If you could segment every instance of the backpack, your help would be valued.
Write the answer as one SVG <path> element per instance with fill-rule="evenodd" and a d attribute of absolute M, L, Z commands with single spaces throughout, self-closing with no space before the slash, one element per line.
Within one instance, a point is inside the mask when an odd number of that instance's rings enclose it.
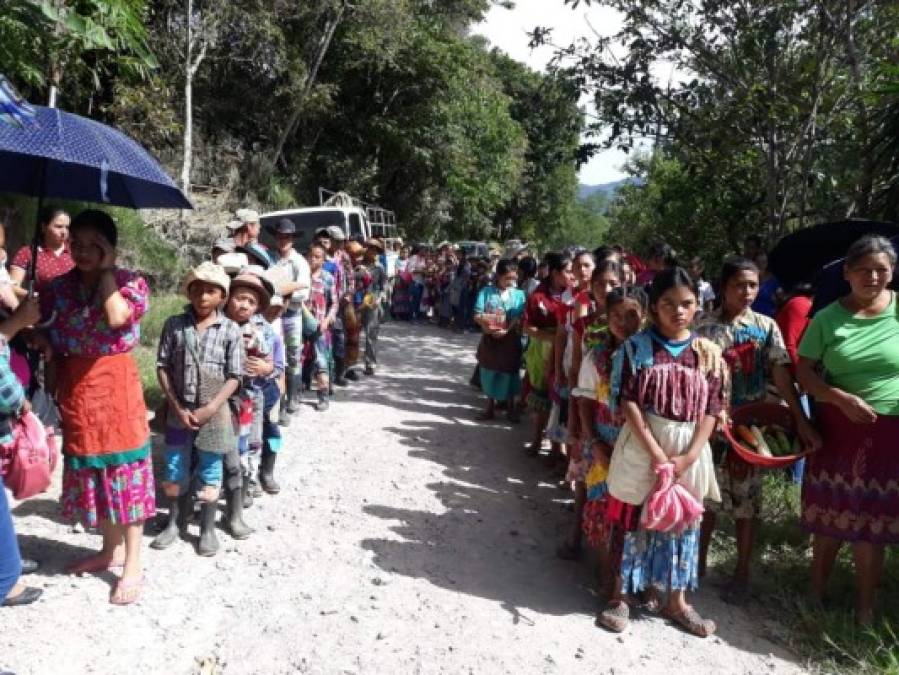
<path fill-rule="evenodd" d="M 29 412 L 14 422 L 12 429 L 13 441 L 0 447 L 0 452 L 12 459 L 3 482 L 12 492 L 14 497 L 19 500 L 28 498 L 45 491 L 49 486 L 59 455 L 56 436 L 52 427 L 45 427 L 34 413 Z"/>

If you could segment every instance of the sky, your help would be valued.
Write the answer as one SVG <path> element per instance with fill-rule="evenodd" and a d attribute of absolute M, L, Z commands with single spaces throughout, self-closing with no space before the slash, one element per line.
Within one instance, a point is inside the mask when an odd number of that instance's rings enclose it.
<path fill-rule="evenodd" d="M 513 58 L 527 64 L 535 70 L 543 71 L 553 55 L 552 47 L 542 47 L 536 50 L 529 50 L 527 33 L 537 26 L 553 28 L 552 40 L 559 45 L 567 45 L 581 37 L 594 37 L 591 27 L 603 35 L 614 33 L 621 25 L 616 11 L 609 8 L 593 6 L 587 8 L 583 3 L 574 11 L 561 0 L 515 0 L 515 9 L 509 10 L 494 6 L 487 15 L 486 20 L 474 28 L 473 32 L 485 36 L 493 46 L 497 47 Z M 622 166 L 626 160 L 626 154 L 616 150 L 603 150 L 596 154 L 590 162 L 581 168 L 580 179 L 582 183 L 591 185 L 615 181 L 625 176 Z"/>

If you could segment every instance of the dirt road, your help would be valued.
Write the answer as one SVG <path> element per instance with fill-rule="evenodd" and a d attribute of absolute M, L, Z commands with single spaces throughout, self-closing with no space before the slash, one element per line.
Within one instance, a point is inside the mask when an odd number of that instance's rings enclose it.
<path fill-rule="evenodd" d="M 332 673 L 783 673 L 803 671 L 792 654 L 768 638 L 778 626 L 718 602 L 712 591 L 700 592 L 696 602 L 702 612 L 718 620 L 720 634 L 705 641 L 687 636 L 657 618 L 637 619 L 625 634 L 616 636 L 594 627 L 593 577 L 587 565 L 556 560 L 553 547 L 571 516 L 565 505 L 570 495 L 557 487 L 540 463 L 522 455 L 527 429 L 474 423 L 479 397 L 467 384 L 477 339 L 431 328 L 389 325 L 384 328 L 382 374 L 342 393 L 324 416 L 308 407 L 291 427 L 278 469 L 284 492 L 261 500 L 246 515 L 258 532 L 247 541 L 235 542 L 220 532 L 223 550 L 213 559 L 198 558 L 187 541 L 163 552 L 146 550 L 147 590 L 138 606 L 118 609 L 107 604 L 112 575 L 77 578 L 62 575 L 64 563 L 98 544 L 95 535 L 74 533 L 58 519 L 56 490 L 13 509 L 24 552 L 45 562 L 32 581 L 46 588 L 43 600 L 32 607 L 0 610 L 0 673 Z"/>

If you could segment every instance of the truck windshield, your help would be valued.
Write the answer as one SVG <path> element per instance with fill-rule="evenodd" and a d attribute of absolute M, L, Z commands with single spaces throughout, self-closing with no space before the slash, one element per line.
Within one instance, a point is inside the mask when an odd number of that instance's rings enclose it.
<path fill-rule="evenodd" d="M 364 236 L 365 234 L 362 229 L 362 223 L 359 214 L 355 213 L 350 213 L 349 216 L 350 232 L 350 236 L 352 237 L 357 235 Z"/>
<path fill-rule="evenodd" d="M 267 242 L 273 242 L 273 238 L 269 232 L 269 228 L 274 228 L 278 221 L 284 218 L 291 220 L 295 225 L 297 229 L 294 246 L 299 252 L 304 253 L 311 243 L 317 231 L 332 225 L 336 225 L 346 232 L 346 215 L 340 211 L 333 211 L 323 210 L 321 211 L 305 211 L 277 216 L 262 217 L 261 222 L 263 230 L 263 239 Z"/>

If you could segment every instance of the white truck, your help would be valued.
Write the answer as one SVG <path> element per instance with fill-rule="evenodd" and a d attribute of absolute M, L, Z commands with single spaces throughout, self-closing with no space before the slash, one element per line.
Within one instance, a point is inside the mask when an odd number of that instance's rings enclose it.
<path fill-rule="evenodd" d="M 280 220 L 286 217 L 296 225 L 295 245 L 298 251 L 305 251 L 314 238 L 315 233 L 326 227 L 337 226 L 343 230 L 348 240 L 353 239 L 365 240 L 371 237 L 377 237 L 383 240 L 394 240 L 397 236 L 397 228 L 395 214 L 391 211 L 353 199 L 344 193 L 339 192 L 331 194 L 320 206 L 291 209 L 264 213 L 259 217 L 264 234 Z M 327 191 L 320 189 L 322 199 Z"/>

